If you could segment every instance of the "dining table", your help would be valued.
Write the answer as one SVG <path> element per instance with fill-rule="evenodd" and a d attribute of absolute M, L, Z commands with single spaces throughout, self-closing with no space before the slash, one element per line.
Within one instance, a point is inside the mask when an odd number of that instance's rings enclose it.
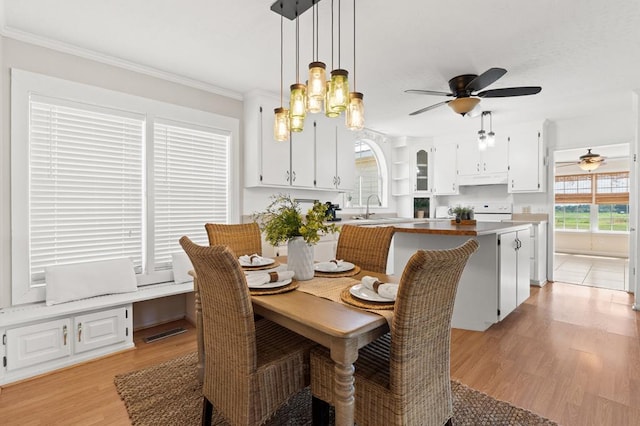
<path fill-rule="evenodd" d="M 391 330 L 389 324 L 393 311 L 378 312 L 353 306 L 338 300 L 333 300 L 307 292 L 309 288 L 329 286 L 333 279 L 324 274 L 324 278 L 316 276 L 309 280 L 297 282 L 297 289 L 277 294 L 261 295 L 251 294 L 253 309 L 255 314 L 270 320 L 315 342 L 329 349 L 331 357 L 335 364 L 334 393 L 335 425 L 354 425 L 355 394 L 354 375 L 354 364 L 358 357 L 358 350 Z M 398 277 L 358 269 L 359 273 L 347 278 L 341 277 L 340 285 L 336 280 L 336 285 L 348 286 L 359 282 L 361 278 L 368 275 L 377 277 L 381 282 L 398 282 Z M 285 256 L 276 257 L 277 262 L 285 264 L 287 260 Z M 199 298 L 196 290 L 196 315 L 199 310 Z M 199 366 L 203 370 L 201 362 Z"/>

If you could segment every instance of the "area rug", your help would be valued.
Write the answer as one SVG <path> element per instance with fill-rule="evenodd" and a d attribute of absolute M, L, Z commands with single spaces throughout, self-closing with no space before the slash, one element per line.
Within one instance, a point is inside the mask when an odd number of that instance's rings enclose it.
<path fill-rule="evenodd" d="M 161 364 L 137 371 L 116 376 L 115 383 L 117 390 L 125 405 L 134 426 L 168 425 L 177 426 L 195 426 L 201 424 L 202 397 L 200 384 L 197 379 L 197 353 L 192 353 Z M 501 426 L 514 425 L 523 426 L 534 425 L 549 426 L 557 424 L 532 412 L 516 407 L 506 402 L 500 401 L 453 380 L 452 387 L 454 403 L 454 426 Z M 311 425 L 311 396 L 308 388 L 292 397 L 276 414 L 267 425 L 271 426 L 292 426 Z M 214 408 L 213 425 L 229 425 Z"/>

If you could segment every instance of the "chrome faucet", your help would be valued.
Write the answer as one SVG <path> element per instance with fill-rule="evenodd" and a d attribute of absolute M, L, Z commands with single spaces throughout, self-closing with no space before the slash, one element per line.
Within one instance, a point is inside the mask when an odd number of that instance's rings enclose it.
<path fill-rule="evenodd" d="M 366 208 L 365 219 L 369 219 L 371 214 L 370 215 L 369 208 L 369 204 L 370 200 L 372 197 L 376 197 L 378 201 L 378 206 L 381 206 L 381 201 L 377 194 L 372 194 L 368 196 L 366 204 Z"/>

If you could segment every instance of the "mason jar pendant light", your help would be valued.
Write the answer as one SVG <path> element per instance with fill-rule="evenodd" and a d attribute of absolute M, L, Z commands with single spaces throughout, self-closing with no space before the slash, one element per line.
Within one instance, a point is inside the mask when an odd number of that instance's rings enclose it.
<path fill-rule="evenodd" d="M 364 111 L 363 94 L 356 91 L 356 8 L 355 6 L 356 0 L 353 0 L 353 35 L 354 35 L 353 39 L 354 43 L 353 48 L 354 57 L 353 64 L 353 90 L 355 91 L 349 93 L 349 100 L 346 112 L 346 126 L 351 130 L 362 130 L 364 127 Z"/>
<path fill-rule="evenodd" d="M 338 0 L 338 69 L 331 70 L 331 82 L 327 89 L 327 101 L 326 110 L 331 112 L 333 114 L 339 114 L 346 110 L 349 99 L 348 71 L 340 68 L 340 64 L 341 24 L 340 20 L 341 16 L 341 2 Z M 333 15 L 333 0 L 332 1 L 332 17 Z M 333 27 L 332 29 L 332 36 L 333 34 Z"/>
<path fill-rule="evenodd" d="M 303 131 L 305 116 L 306 118 L 307 100 L 307 87 L 299 82 L 299 18 L 296 14 L 296 83 L 291 85 L 289 119 L 290 117 L 290 130 L 293 132 L 299 132 Z"/>
<path fill-rule="evenodd" d="M 481 115 L 481 130 L 478 131 L 478 148 L 481 152 L 482 151 L 486 150 L 487 146 L 487 138 L 486 133 L 484 129 L 484 123 L 483 121 L 485 113 L 483 112 Z"/>
<path fill-rule="evenodd" d="M 318 17 L 316 0 L 313 0 L 313 15 L 312 38 L 312 55 L 313 61 L 309 65 L 309 72 L 307 84 L 308 110 L 311 114 L 321 112 L 326 93 L 326 67 L 325 63 L 318 61 L 318 27 L 317 23 Z"/>
<path fill-rule="evenodd" d="M 274 109 L 275 116 L 274 123 L 274 140 L 281 142 L 286 142 L 289 138 L 290 128 L 289 111 L 282 106 L 283 102 L 283 17 L 281 14 L 280 39 L 280 107 Z M 282 9 L 282 3 L 280 5 Z"/>

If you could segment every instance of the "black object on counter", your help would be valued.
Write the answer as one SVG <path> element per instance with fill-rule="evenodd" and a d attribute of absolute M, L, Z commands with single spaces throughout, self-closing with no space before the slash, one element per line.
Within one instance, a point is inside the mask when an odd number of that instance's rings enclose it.
<path fill-rule="evenodd" d="M 337 204 L 333 204 L 329 201 L 328 200 L 325 204 L 327 205 L 327 214 L 330 218 L 326 220 L 332 222 L 340 221 L 342 219 L 338 217 L 337 216 L 337 211 L 341 210 L 339 205 Z"/>

